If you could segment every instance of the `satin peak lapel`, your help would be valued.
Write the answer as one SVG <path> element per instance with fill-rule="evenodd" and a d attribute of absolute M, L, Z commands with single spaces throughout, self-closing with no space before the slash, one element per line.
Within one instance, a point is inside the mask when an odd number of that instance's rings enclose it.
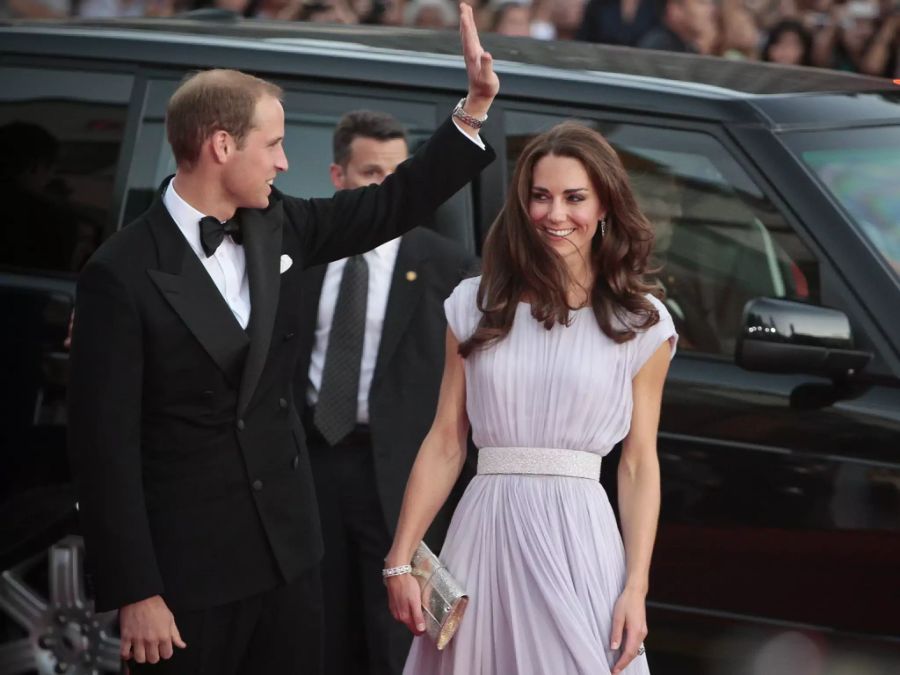
<path fill-rule="evenodd" d="M 241 381 L 238 398 L 238 415 L 242 416 L 246 412 L 265 365 L 269 350 L 279 300 L 280 282 L 280 258 L 282 251 L 282 205 L 278 202 L 266 212 L 253 209 L 240 210 L 239 214 L 247 267 L 251 304 L 251 313 L 247 331 L 250 337 L 250 346 Z"/>
<path fill-rule="evenodd" d="M 224 299 L 200 261 L 190 248 L 160 199 L 156 199 L 148 214 L 152 231 L 158 246 L 160 269 L 147 269 L 148 274 L 159 289 L 168 303 L 234 387 L 240 382 L 242 358 L 249 343 L 248 336 L 238 323 Z"/>

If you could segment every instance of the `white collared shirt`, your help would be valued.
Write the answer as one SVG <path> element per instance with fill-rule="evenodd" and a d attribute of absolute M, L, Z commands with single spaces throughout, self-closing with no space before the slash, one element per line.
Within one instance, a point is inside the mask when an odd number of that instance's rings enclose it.
<path fill-rule="evenodd" d="M 205 215 L 188 204 L 174 189 L 174 179 L 168 185 L 163 196 L 163 202 L 184 237 L 205 268 L 241 327 L 246 329 L 249 321 L 251 306 L 244 248 L 234 243 L 230 236 L 225 236 L 222 242 L 211 257 L 207 257 L 201 246 L 199 222 Z"/>
<path fill-rule="evenodd" d="M 366 317 L 357 406 L 357 422 L 365 425 L 369 422 L 368 400 L 382 333 L 391 283 L 399 249 L 401 238 L 396 238 L 363 255 L 368 267 L 368 287 Z M 311 354 L 308 375 L 307 402 L 312 406 L 317 403 L 338 293 L 347 258 L 329 264 L 324 277 L 319 303 L 314 346 Z"/>

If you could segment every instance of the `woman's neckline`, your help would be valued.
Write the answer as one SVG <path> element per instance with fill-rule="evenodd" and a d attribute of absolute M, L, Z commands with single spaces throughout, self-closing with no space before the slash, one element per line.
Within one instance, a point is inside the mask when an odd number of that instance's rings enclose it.
<path fill-rule="evenodd" d="M 593 307 L 590 305 L 585 305 L 580 307 L 572 309 L 570 307 L 570 311 L 575 311 L 575 312 L 587 309 L 591 309 Z M 521 300 L 517 303 L 520 305 L 524 305 L 530 307 L 531 307 L 531 303 L 523 300 Z"/>

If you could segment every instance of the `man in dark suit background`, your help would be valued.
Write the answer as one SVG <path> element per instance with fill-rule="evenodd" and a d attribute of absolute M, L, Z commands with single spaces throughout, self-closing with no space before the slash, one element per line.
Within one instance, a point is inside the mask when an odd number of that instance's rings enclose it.
<path fill-rule="evenodd" d="M 147 212 L 109 240 L 94 254 L 79 278 L 71 358 L 69 445 L 77 478 L 88 565 L 95 578 L 97 610 L 119 609 L 123 654 L 139 670 L 159 661 L 152 672 L 277 673 L 320 673 L 321 589 L 318 565 L 323 547 L 303 432 L 292 401 L 303 268 L 369 250 L 413 227 L 489 162 L 493 154 L 479 148 L 476 129 L 447 120 L 421 150 L 381 185 L 337 193 L 332 199 L 304 200 L 284 196 L 271 186 L 276 174 L 289 168 L 282 147 L 284 115 L 277 86 L 236 71 L 207 71 L 188 78 L 170 99 L 166 129 L 179 168 Z M 470 14 L 465 16 L 462 31 L 470 89 L 463 108 L 473 116 L 484 115 L 499 87 L 489 56 L 481 50 Z"/>
<path fill-rule="evenodd" d="M 307 433 L 324 540 L 323 589 L 329 601 L 325 608 L 325 670 L 330 675 L 400 675 L 413 635 L 391 617 L 380 571 L 392 540 L 406 482 L 420 444 L 427 433 L 435 412 L 443 365 L 446 330 L 443 301 L 477 261 L 458 244 L 431 231 L 419 227 L 349 262 L 361 266 L 366 279 L 356 286 L 347 277 L 359 274 L 345 259 L 306 270 L 303 277 L 299 359 L 294 396 Z M 357 110 L 342 117 L 334 132 L 331 178 L 336 189 L 352 189 L 384 181 L 408 155 L 407 137 L 401 124 L 387 113 Z M 448 503 L 425 538 L 431 547 L 439 551 L 453 506 Z"/>

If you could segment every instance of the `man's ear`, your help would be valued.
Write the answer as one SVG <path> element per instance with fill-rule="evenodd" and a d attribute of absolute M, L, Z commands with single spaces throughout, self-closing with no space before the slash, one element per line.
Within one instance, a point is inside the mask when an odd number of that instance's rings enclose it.
<path fill-rule="evenodd" d="M 232 136 L 227 132 L 223 130 L 217 130 L 210 136 L 209 141 L 213 157 L 219 163 L 224 164 L 233 155 L 236 148 Z"/>
<path fill-rule="evenodd" d="M 336 190 L 344 189 L 346 181 L 345 168 L 335 163 L 330 164 L 330 178 Z"/>

